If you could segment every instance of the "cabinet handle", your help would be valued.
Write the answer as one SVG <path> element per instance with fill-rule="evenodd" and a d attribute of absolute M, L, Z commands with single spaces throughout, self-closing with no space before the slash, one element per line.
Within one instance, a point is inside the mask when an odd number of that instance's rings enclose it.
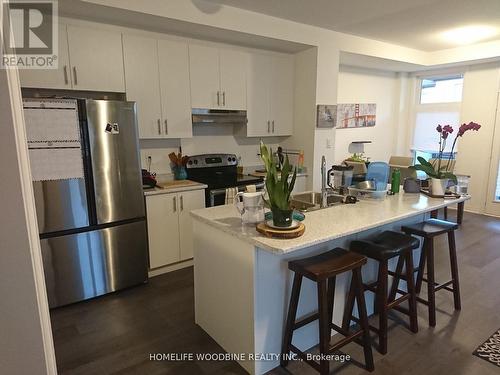
<path fill-rule="evenodd" d="M 166 119 L 164 120 L 165 126 L 165 134 L 168 134 L 168 120 Z"/>
<path fill-rule="evenodd" d="M 173 211 L 176 212 L 177 210 L 177 200 L 176 198 L 178 197 L 174 196 L 173 199 Z"/>
<path fill-rule="evenodd" d="M 181 194 L 180 199 L 180 211 L 183 211 L 183 197 Z"/>
<path fill-rule="evenodd" d="M 158 130 L 158 134 L 161 135 L 161 120 L 159 119 L 157 120 Z"/>
<path fill-rule="evenodd" d="M 77 73 L 76 67 L 73 67 L 73 72 L 74 84 L 76 85 L 78 84 Z"/>
<path fill-rule="evenodd" d="M 64 80 L 64 82 L 67 86 L 69 82 L 68 80 L 68 76 L 67 67 L 65 64 L 63 68 Z"/>
<path fill-rule="evenodd" d="M 267 124 L 267 130 L 269 134 L 270 132 L 270 122 L 268 119 Z"/>
<path fill-rule="evenodd" d="M 223 106 L 227 105 L 225 104 L 226 102 L 225 95 L 225 90 L 222 95 L 223 101 Z"/>
<path fill-rule="evenodd" d="M 219 107 L 220 103 L 220 93 L 221 92 L 217 91 L 217 104 Z"/>
<path fill-rule="evenodd" d="M 272 133 L 276 132 L 275 131 L 275 122 L 276 121 L 272 120 Z"/>

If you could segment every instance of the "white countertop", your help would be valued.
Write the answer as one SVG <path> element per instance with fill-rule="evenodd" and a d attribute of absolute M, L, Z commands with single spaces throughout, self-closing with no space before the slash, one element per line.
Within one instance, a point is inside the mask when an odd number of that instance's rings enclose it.
<path fill-rule="evenodd" d="M 227 205 L 195 210 L 191 212 L 193 218 L 239 238 L 260 248 L 278 254 L 289 253 L 310 246 L 363 231 L 447 206 L 469 200 L 469 196 L 453 199 L 430 198 L 423 194 L 409 194 L 402 193 L 392 196 L 388 196 L 382 200 L 362 200 L 355 204 L 347 204 L 336 206 L 307 213 L 304 222 L 306 229 L 302 236 L 294 239 L 278 239 L 268 238 L 258 233 L 253 225 L 242 225 L 241 218 L 235 206 Z"/>

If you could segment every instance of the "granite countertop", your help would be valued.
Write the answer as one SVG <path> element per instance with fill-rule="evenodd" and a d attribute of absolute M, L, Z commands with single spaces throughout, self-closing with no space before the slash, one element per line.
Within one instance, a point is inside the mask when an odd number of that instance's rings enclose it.
<path fill-rule="evenodd" d="M 348 204 L 336 206 L 307 213 L 304 222 L 306 229 L 303 236 L 293 239 L 278 239 L 268 238 L 258 233 L 253 225 L 242 225 L 241 218 L 235 206 L 227 205 L 195 210 L 191 212 L 193 218 L 232 235 L 265 250 L 279 254 L 289 253 L 306 247 L 346 236 L 404 219 L 468 200 L 469 196 L 453 199 L 431 198 L 423 194 L 407 194 L 402 193 L 392 196 L 388 196 L 382 200 L 361 200 L 355 204 Z"/>

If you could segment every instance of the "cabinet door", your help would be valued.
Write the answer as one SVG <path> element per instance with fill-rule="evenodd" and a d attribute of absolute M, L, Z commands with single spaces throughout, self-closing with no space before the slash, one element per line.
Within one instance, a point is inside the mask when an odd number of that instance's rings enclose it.
<path fill-rule="evenodd" d="M 218 49 L 211 47 L 196 45 L 189 45 L 189 58 L 191 90 L 191 103 L 193 108 L 219 108 L 219 104 L 222 99 L 220 91 L 219 54 Z"/>
<path fill-rule="evenodd" d="M 275 135 L 289 135 L 293 134 L 293 111 L 294 89 L 294 62 L 291 56 L 273 56 L 271 65 L 272 77 L 270 88 L 270 108 L 271 132 Z"/>
<path fill-rule="evenodd" d="M 123 92 L 125 91 L 121 34 L 105 30 L 101 30 L 72 26 L 68 26 L 68 40 L 69 52 L 72 68 L 73 88 L 79 90 L 105 91 L 114 92 Z"/>
<path fill-rule="evenodd" d="M 163 137 L 163 128 L 161 122 L 161 111 L 160 88 L 158 70 L 158 64 L 157 43 L 156 39 L 145 38 L 128 35 L 123 35 L 123 45 L 126 91 L 127 99 L 137 103 L 137 111 L 139 134 L 139 138 L 159 138 Z"/>
<path fill-rule="evenodd" d="M 179 243 L 178 200 L 177 194 L 161 194 L 146 197 L 146 202 L 148 229 L 149 252 L 150 266 L 151 269 L 167 265 L 179 261 L 180 257 Z"/>
<path fill-rule="evenodd" d="M 163 120 L 162 124 L 165 137 L 172 138 L 185 138 L 192 137 L 191 103 L 189 73 L 189 57 L 187 44 L 164 40 L 158 40 L 159 67 L 162 113 Z"/>
<path fill-rule="evenodd" d="M 68 51 L 68 46 L 66 26 L 67 25 L 59 24 L 58 31 L 58 69 L 20 69 L 19 72 L 21 87 L 39 88 L 60 89 L 70 89 L 71 87 L 70 65 Z"/>
<path fill-rule="evenodd" d="M 246 53 L 234 50 L 221 49 L 219 54 L 220 62 L 220 84 L 222 96 L 221 103 L 223 108 L 233 110 L 243 110 L 247 109 L 246 90 L 246 80 L 248 57 Z"/>
<path fill-rule="evenodd" d="M 269 88 L 271 76 L 270 67 L 271 69 L 271 61 L 269 56 L 261 54 L 249 54 L 248 67 L 247 94 L 247 115 L 248 119 L 247 128 L 247 136 L 268 136 L 273 135 L 270 133 L 269 102 Z"/>
<path fill-rule="evenodd" d="M 205 197 L 204 190 L 196 190 L 194 191 L 190 191 L 179 193 L 180 208 L 179 217 L 180 239 L 180 259 L 183 260 L 188 259 L 193 257 L 193 247 L 192 224 L 192 219 L 189 212 L 196 209 L 205 208 Z"/>

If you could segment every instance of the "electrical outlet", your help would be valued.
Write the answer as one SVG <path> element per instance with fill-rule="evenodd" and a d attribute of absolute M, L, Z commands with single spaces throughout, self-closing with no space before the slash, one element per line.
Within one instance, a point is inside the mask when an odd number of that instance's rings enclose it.
<path fill-rule="evenodd" d="M 332 148 L 332 142 L 331 138 L 327 138 L 326 141 L 326 148 L 328 149 Z"/>

